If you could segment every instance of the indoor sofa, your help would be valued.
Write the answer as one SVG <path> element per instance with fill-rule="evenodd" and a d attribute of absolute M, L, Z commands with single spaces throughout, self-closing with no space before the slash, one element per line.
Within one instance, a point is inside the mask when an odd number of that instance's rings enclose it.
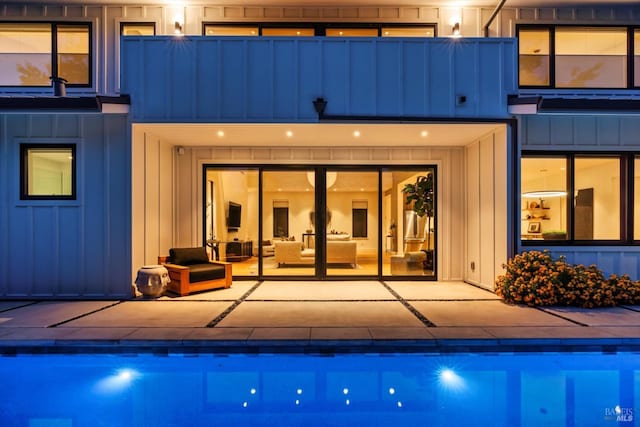
<path fill-rule="evenodd" d="M 355 268 L 357 264 L 357 241 L 353 240 L 329 240 L 327 243 L 327 264 L 350 264 Z"/>
<path fill-rule="evenodd" d="M 315 260 L 315 253 L 314 249 L 304 249 L 300 242 L 292 241 L 274 241 L 274 258 L 278 266 L 287 265 L 305 265 L 314 264 Z M 357 242 L 353 240 L 331 240 L 327 242 L 327 264 L 350 264 L 355 268 L 357 264 Z"/>
<path fill-rule="evenodd" d="M 314 264 L 315 260 L 315 253 L 314 249 L 303 249 L 303 246 L 301 242 L 293 241 L 278 241 L 274 241 L 274 259 L 278 266 L 287 265 L 297 265 Z"/>
<path fill-rule="evenodd" d="M 167 284 L 167 290 L 178 294 L 182 296 L 194 292 L 220 288 L 230 288 L 232 281 L 232 266 L 230 262 L 210 261 L 205 247 L 197 247 L 195 248 L 171 248 L 169 252 L 169 256 L 158 256 L 158 262 L 168 270 L 171 281 Z"/>

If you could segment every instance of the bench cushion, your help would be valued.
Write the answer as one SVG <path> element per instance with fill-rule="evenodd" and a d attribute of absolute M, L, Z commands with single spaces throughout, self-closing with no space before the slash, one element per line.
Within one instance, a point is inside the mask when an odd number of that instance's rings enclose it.
<path fill-rule="evenodd" d="M 171 248 L 169 252 L 171 263 L 179 265 L 188 266 L 196 264 L 204 264 L 209 262 L 209 258 L 205 247 L 196 247 L 194 248 Z"/>
<path fill-rule="evenodd" d="M 189 265 L 189 282 L 197 282 L 210 280 L 221 279 L 225 277 L 225 269 L 224 265 L 216 264 L 207 263 L 203 264 L 197 264 Z"/>

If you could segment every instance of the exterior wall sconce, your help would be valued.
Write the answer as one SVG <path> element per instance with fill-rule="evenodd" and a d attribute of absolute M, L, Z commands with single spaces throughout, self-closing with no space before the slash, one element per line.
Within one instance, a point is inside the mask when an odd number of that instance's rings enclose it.
<path fill-rule="evenodd" d="M 455 37 L 459 37 L 461 36 L 460 29 L 460 24 L 459 22 L 455 22 L 452 28 L 452 36 Z"/>
<path fill-rule="evenodd" d="M 183 35 L 183 21 L 182 17 L 178 16 L 177 15 L 174 19 L 174 34 L 177 35 Z"/>
<path fill-rule="evenodd" d="M 313 102 L 314 108 L 317 114 L 321 117 L 324 115 L 325 107 L 326 109 L 327 102 L 324 98 L 318 97 L 320 98 L 316 98 Z"/>

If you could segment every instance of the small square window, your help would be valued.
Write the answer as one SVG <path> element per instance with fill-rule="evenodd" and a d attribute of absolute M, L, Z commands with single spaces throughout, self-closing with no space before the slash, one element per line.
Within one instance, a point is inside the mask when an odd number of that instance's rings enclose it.
<path fill-rule="evenodd" d="M 21 184 L 20 199 L 55 199 L 72 200 L 76 198 L 76 149 L 74 144 L 63 145 L 53 144 L 21 144 Z"/>

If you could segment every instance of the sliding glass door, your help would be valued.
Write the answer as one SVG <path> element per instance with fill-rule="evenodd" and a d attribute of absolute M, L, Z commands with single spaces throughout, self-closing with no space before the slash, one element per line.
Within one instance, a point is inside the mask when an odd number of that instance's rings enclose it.
<path fill-rule="evenodd" d="M 332 278 L 371 277 L 377 278 L 412 277 L 436 278 L 437 238 L 436 167 L 401 167 L 392 169 L 383 167 L 265 166 L 254 169 L 208 166 L 205 175 L 205 241 L 210 249 L 212 258 L 232 262 L 234 277 Z"/>
<path fill-rule="evenodd" d="M 259 273 L 257 256 L 259 223 L 256 215 L 258 204 L 258 169 L 218 168 L 211 167 L 206 169 L 204 187 L 205 198 L 204 227 L 204 241 L 209 250 L 211 259 L 224 261 L 233 262 L 233 275 L 257 277 Z"/>
<path fill-rule="evenodd" d="M 436 206 L 436 175 L 434 166 L 418 170 L 385 170 L 382 174 L 382 227 L 385 237 L 383 259 L 383 276 L 419 276 L 435 278 L 436 274 L 437 211 Z"/>
<path fill-rule="evenodd" d="M 315 205 L 315 173 L 313 169 L 299 169 L 297 170 L 263 170 L 262 175 L 262 211 L 261 215 L 262 227 L 262 271 L 264 276 L 316 276 L 316 266 L 315 239 L 313 234 Z"/>
<path fill-rule="evenodd" d="M 326 276 L 378 276 L 378 260 L 380 237 L 378 224 L 379 212 L 379 171 L 362 171 L 326 170 L 326 216 L 328 221 L 325 236 L 325 243 Z"/>

